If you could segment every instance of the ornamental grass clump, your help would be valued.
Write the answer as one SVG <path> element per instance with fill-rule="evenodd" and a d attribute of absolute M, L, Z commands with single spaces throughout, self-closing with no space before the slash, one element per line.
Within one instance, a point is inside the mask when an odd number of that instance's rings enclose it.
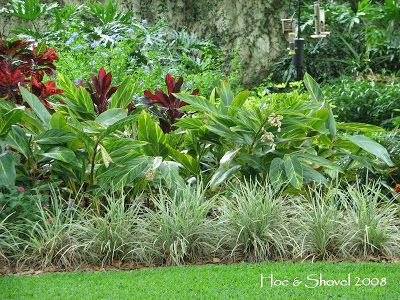
<path fill-rule="evenodd" d="M 53 206 L 49 209 L 39 204 L 39 221 L 35 221 L 27 220 L 27 226 L 23 233 L 22 242 L 22 252 L 18 261 L 21 265 L 27 265 L 40 268 L 44 268 L 53 266 L 61 268 L 70 268 L 75 267 L 87 262 L 88 254 L 86 251 L 86 246 L 80 239 L 81 233 L 85 231 L 79 212 L 72 207 L 65 208 L 61 199 L 57 196 L 52 199 Z"/>
<path fill-rule="evenodd" d="M 140 227 L 140 236 L 142 248 L 142 256 L 146 262 L 170 265 L 178 265 L 192 261 L 199 261 L 209 258 L 218 243 L 218 230 L 214 219 L 208 215 L 213 206 L 213 199 L 206 199 L 205 190 L 201 184 L 194 187 L 186 186 L 170 193 L 161 188 L 158 194 L 151 197 L 154 208 L 147 208 L 145 213 L 141 219 L 142 223 Z"/>
<path fill-rule="evenodd" d="M 139 216 L 140 204 L 136 201 L 128 205 L 125 193 L 112 193 L 106 197 L 106 202 L 100 214 L 95 214 L 92 212 L 85 213 L 84 222 L 84 236 L 83 238 L 84 244 L 88 245 L 87 249 L 90 254 L 91 262 L 95 264 L 110 264 L 127 260 L 136 260 L 138 233 L 137 227 Z"/>
<path fill-rule="evenodd" d="M 344 232 L 343 243 L 342 247 L 343 251 L 354 257 L 383 256 L 393 257 L 400 254 L 400 224 L 397 206 L 384 195 L 382 191 L 383 187 L 381 182 L 368 182 L 364 185 L 348 185 L 346 191 L 340 194 L 342 198 L 341 202 L 346 206 L 345 219 L 346 230 Z"/>
<path fill-rule="evenodd" d="M 0 221 L 0 266 L 7 265 L 10 261 L 18 252 L 18 248 L 19 244 L 18 239 L 16 235 L 16 227 L 7 222 L 7 217 Z"/>
<path fill-rule="evenodd" d="M 255 262 L 272 259 L 280 259 L 288 256 L 293 243 L 290 233 L 288 218 L 289 213 L 288 208 L 288 203 L 286 197 L 282 195 L 281 189 L 272 187 L 269 183 L 261 183 L 257 181 L 246 181 L 233 184 L 229 187 L 229 196 L 222 196 L 221 226 L 223 229 L 223 238 L 220 243 L 225 249 L 229 251 L 229 256 L 235 259 L 244 259 L 248 261 Z"/>
<path fill-rule="evenodd" d="M 333 188 L 326 190 L 322 187 L 317 187 L 312 189 L 308 195 L 306 194 L 293 200 L 293 208 L 294 215 L 291 219 L 291 224 L 296 241 L 295 256 L 307 259 L 333 259 L 340 257 L 340 249 L 343 233 L 346 231 L 343 220 L 343 212 L 339 208 L 337 189 Z"/>

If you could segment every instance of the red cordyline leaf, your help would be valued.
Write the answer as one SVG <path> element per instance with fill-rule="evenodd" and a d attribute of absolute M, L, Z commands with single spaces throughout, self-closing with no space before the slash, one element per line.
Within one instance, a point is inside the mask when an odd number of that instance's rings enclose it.
<path fill-rule="evenodd" d="M 179 77 L 177 81 L 172 75 L 168 73 L 165 78 L 165 81 L 167 88 L 168 95 L 163 91 L 159 89 L 155 90 L 154 94 L 147 90 L 144 91 L 144 95 L 155 104 L 161 107 L 161 112 L 158 113 L 164 115 L 160 117 L 160 125 L 164 132 L 169 132 L 172 130 L 172 126 L 176 121 L 176 119 L 182 117 L 183 113 L 178 109 L 188 104 L 187 103 L 176 98 L 173 94 L 181 91 L 184 81 L 183 77 Z M 197 95 L 199 92 L 198 88 L 192 92 L 192 95 Z"/>
<path fill-rule="evenodd" d="M 91 85 L 89 85 L 87 89 L 91 96 L 93 102 L 95 106 L 97 113 L 100 114 L 107 110 L 109 99 L 118 89 L 120 87 L 118 86 L 111 87 L 112 79 L 112 72 L 106 73 L 105 69 L 102 67 L 99 71 L 97 76 L 92 73 L 90 74 L 92 81 Z"/>
<path fill-rule="evenodd" d="M 395 188 L 394 189 L 395 192 L 400 193 L 400 184 L 396 184 Z"/>

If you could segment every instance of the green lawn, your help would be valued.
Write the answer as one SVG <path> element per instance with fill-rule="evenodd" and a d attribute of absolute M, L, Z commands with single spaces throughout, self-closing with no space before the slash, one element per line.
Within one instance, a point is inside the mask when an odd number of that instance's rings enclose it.
<path fill-rule="evenodd" d="M 127 272 L 119 272 L 63 273 L 32 276 L 0 276 L 0 299 L 7 299 L 400 299 L 400 264 L 351 263 L 263 263 L 259 264 L 209 265 L 165 268 L 144 269 Z M 350 272 L 350 286 L 315 286 L 320 273 L 326 279 L 342 280 L 342 285 L 347 285 Z M 267 277 L 272 273 L 275 279 L 284 281 L 289 286 L 271 287 L 269 278 L 264 280 L 264 287 L 260 288 L 261 274 Z M 375 284 L 384 286 L 357 286 L 358 277 L 364 279 L 365 284 L 369 283 L 368 277 Z M 302 282 L 298 286 L 293 286 L 293 282 L 296 278 Z M 335 284 L 331 281 L 325 284 Z"/>

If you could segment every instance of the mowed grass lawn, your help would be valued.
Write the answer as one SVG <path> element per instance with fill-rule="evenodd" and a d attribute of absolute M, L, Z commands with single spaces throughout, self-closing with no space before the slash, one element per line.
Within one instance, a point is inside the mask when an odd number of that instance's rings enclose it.
<path fill-rule="evenodd" d="M 0 299 L 7 299 L 400 299 L 400 264 L 358 263 L 322 263 L 275 263 L 187 266 L 178 267 L 141 269 L 127 272 L 118 271 L 57 273 L 27 276 L 12 275 L 0 277 Z M 271 286 L 271 275 L 273 273 L 275 284 L 285 284 L 286 286 Z M 261 288 L 261 274 L 265 277 Z M 331 281 L 319 281 L 321 273 L 322 279 Z M 350 287 L 348 281 L 350 273 Z"/>

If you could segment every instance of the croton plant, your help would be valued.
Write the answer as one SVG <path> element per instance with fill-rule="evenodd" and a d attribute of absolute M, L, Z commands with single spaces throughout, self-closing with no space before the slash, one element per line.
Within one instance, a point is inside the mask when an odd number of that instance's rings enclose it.
<path fill-rule="evenodd" d="M 147 90 L 144 91 L 144 95 L 146 96 L 146 103 L 149 107 L 159 118 L 160 126 L 165 134 L 172 131 L 172 127 L 175 122 L 185 114 L 179 109 L 187 104 L 186 102 L 182 101 L 174 96 L 175 93 L 180 93 L 183 86 L 184 80 L 182 76 L 177 80 L 170 74 L 168 73 L 165 78 L 165 82 L 167 87 L 167 93 L 160 89 L 155 90 L 154 94 Z M 200 92 L 197 88 L 190 94 L 196 95 Z"/>
<path fill-rule="evenodd" d="M 30 41 L 14 40 L 8 40 L 4 37 L 0 37 L 0 98 L 4 98 L 13 101 L 18 104 L 28 105 L 24 103 L 19 90 L 19 86 L 23 86 L 27 88 L 40 99 L 47 108 L 51 108 L 47 100 L 50 96 L 63 93 L 63 90 L 57 88 L 54 81 L 50 81 L 44 82 L 44 75 L 55 76 L 56 67 L 53 62 L 59 59 L 54 48 L 47 48 L 45 44 L 41 43 L 37 45 Z"/>

